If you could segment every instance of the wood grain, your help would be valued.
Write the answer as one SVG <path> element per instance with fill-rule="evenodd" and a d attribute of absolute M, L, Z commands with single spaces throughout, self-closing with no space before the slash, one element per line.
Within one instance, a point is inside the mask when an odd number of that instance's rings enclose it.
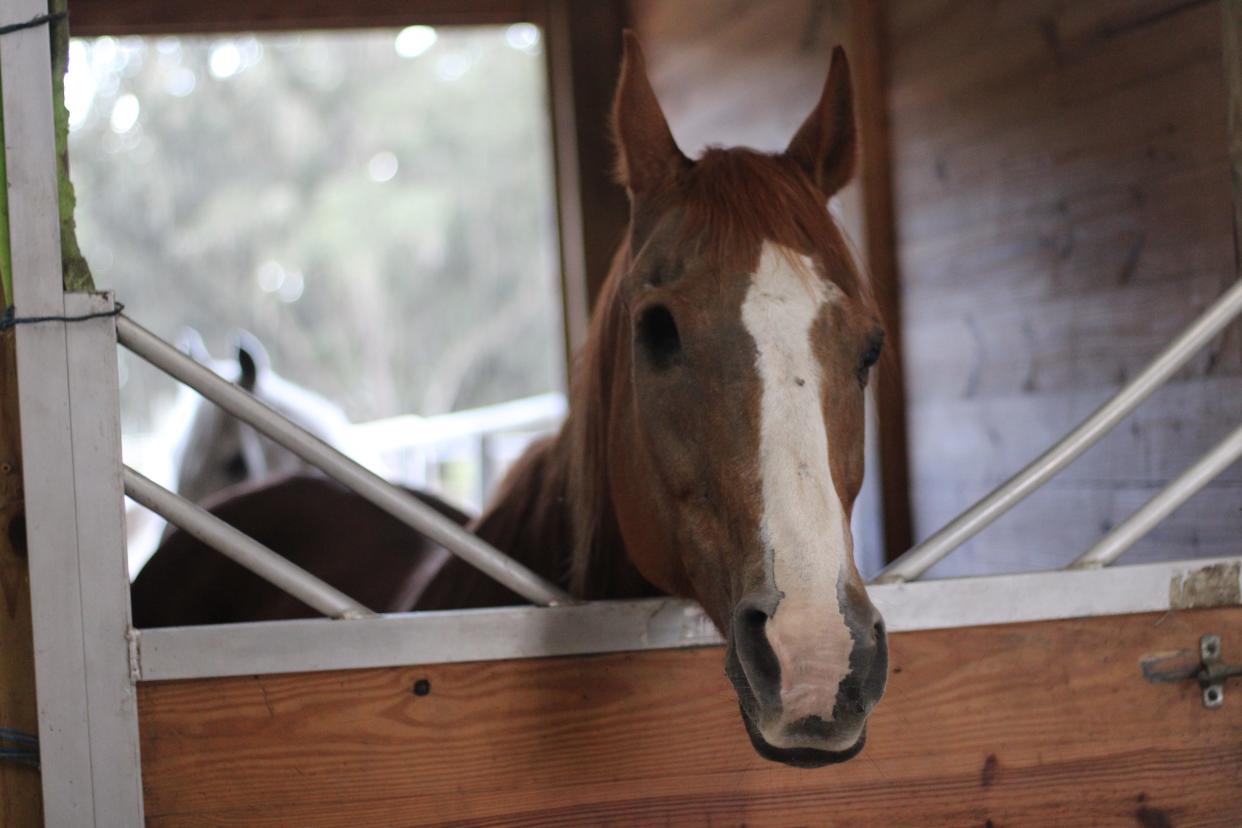
<path fill-rule="evenodd" d="M 543 6 L 543 0 L 355 0 L 347 4 L 328 0 L 216 0 L 207 4 L 196 0 L 73 0 L 71 27 L 75 36 L 142 34 L 177 34 L 211 32 L 283 30 L 288 29 L 398 27 L 419 23 L 438 25 L 496 25 L 536 19 Z"/>
<path fill-rule="evenodd" d="M 1236 277 L 1221 3 L 1178 0 L 994 3 L 983 0 L 926 0 L 889 6 L 891 129 L 903 306 L 911 473 L 916 540 L 926 536 L 1033 458 L 1130 379 Z M 1063 490 L 1038 496 L 985 535 L 944 570 L 962 574 L 1047 567 L 1072 551 L 1054 540 L 1096 539 L 1236 425 L 1242 391 L 1242 346 L 1236 324 L 1107 439 L 1052 482 Z M 1175 529 L 1154 535 L 1143 545 L 1145 557 L 1183 557 L 1204 547 L 1236 553 L 1242 527 L 1235 468 L 1173 518 Z"/>
<path fill-rule="evenodd" d="M 882 3 L 858 3 L 850 6 L 850 45 L 862 159 L 859 178 L 863 190 L 864 234 L 868 269 L 887 335 L 884 356 L 872 386 L 876 402 L 879 483 L 882 502 L 882 527 L 885 562 L 895 560 L 913 544 L 910 492 L 906 391 L 902 357 L 904 338 L 901 307 L 901 284 L 897 255 L 888 110 L 888 61 L 886 37 L 886 12 Z"/>
<path fill-rule="evenodd" d="M 0 331 L 0 725 L 36 735 L 38 728 L 29 574 L 26 540 L 14 330 Z M 41 824 L 42 796 L 40 775 L 35 768 L 10 762 L 0 762 L 0 827 L 19 828 Z"/>
<path fill-rule="evenodd" d="M 873 717 L 867 749 L 851 763 L 812 771 L 785 768 L 757 759 L 744 735 L 718 650 L 657 651 L 590 658 L 535 660 L 162 683 L 140 687 L 147 818 L 152 825 L 633 825 L 1006 825 L 1236 825 L 1242 822 L 1242 700 L 1232 694 L 1218 711 L 1203 709 L 1195 683 L 1153 684 L 1141 678 L 1141 663 L 1155 655 L 1195 648 L 1204 631 L 1222 633 L 1227 657 L 1242 656 L 1242 612 L 1232 608 L 894 635 L 890 691 Z M 410 692 L 420 678 L 431 685 L 423 697 Z"/>

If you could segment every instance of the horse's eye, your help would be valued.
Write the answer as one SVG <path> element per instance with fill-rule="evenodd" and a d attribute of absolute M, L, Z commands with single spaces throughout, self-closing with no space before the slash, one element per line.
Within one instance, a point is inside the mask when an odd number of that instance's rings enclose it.
<path fill-rule="evenodd" d="M 681 345 L 678 330 L 671 312 L 664 305 L 652 305 L 641 312 L 636 329 L 636 340 L 652 366 L 659 370 L 667 369 L 681 357 Z"/>
<path fill-rule="evenodd" d="M 857 374 L 860 384 L 866 385 L 870 368 L 877 363 L 881 355 L 884 339 L 884 331 L 876 329 L 870 336 L 866 349 L 861 357 Z"/>

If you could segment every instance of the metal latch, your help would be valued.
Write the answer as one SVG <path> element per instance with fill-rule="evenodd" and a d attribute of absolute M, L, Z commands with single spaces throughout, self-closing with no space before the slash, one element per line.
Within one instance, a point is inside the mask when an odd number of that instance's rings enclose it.
<path fill-rule="evenodd" d="M 1202 689 L 1203 705 L 1208 708 L 1218 708 L 1224 704 L 1224 687 L 1226 678 L 1242 676 L 1242 664 L 1229 665 L 1222 662 L 1222 649 L 1220 636 L 1215 634 L 1203 635 L 1200 641 L 1200 653 L 1201 665 L 1196 677 Z"/>

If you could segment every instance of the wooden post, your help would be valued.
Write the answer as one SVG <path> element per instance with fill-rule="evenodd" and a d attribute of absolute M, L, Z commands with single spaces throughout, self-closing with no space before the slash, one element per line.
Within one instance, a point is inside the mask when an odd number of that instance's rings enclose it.
<path fill-rule="evenodd" d="M 862 157 L 861 182 L 863 193 L 864 241 L 873 287 L 888 332 L 884 358 L 877 373 L 875 397 L 878 423 L 879 467 L 885 559 L 892 562 L 913 544 L 909 479 L 905 390 L 902 363 L 900 284 L 896 247 L 887 108 L 887 84 L 884 11 L 880 2 L 854 3 L 849 18 Z"/>
<path fill-rule="evenodd" d="M 34 734 L 38 731 L 28 565 L 26 555 L 17 394 L 15 337 L 11 329 L 0 333 L 0 726 Z M 0 826 L 7 828 L 39 825 L 42 821 L 41 782 L 39 772 L 30 766 L 0 760 Z M 0 226 L 0 235 L 7 235 L 7 222 Z M 8 263 L 0 260 L 0 267 L 7 269 Z"/>
<path fill-rule="evenodd" d="M 1224 36 L 1222 60 L 1225 73 L 1228 98 L 1228 143 L 1230 157 L 1234 207 L 1235 272 L 1242 273 L 1242 0 L 1226 0 L 1223 6 L 1222 17 Z"/>
<path fill-rule="evenodd" d="M 0 726 L 35 735 L 38 729 L 29 569 L 26 548 L 15 333 L 12 329 L 0 333 Z M 66 20 L 51 24 L 49 33 L 56 129 L 59 201 L 65 289 L 81 291 L 94 289 L 89 269 L 79 250 L 74 229 L 74 191 L 68 175 L 67 112 L 63 103 L 63 77 L 67 61 L 69 33 Z M 0 827 L 42 825 L 43 810 L 40 773 L 28 765 L 0 761 Z M 5 309 L 13 304 L 6 172 L 3 155 L 0 151 L 0 262 L 0 285 Z M 67 0 L 49 0 L 49 13 L 65 12 Z M 0 110 L 0 147 L 4 134 L 3 114 Z"/>
<path fill-rule="evenodd" d="M 29 572 L 26 556 L 14 331 L 0 331 L 0 726 L 32 734 L 38 733 L 31 618 Z M 38 825 L 42 822 L 41 780 L 38 771 L 27 765 L 0 760 L 0 826 L 7 828 Z M 12 277 L 8 227 L 7 182 L 4 153 L 0 151 L 0 298 L 5 309 L 12 302 Z M 0 148 L 4 137 L 3 112 L 0 108 Z"/>
<path fill-rule="evenodd" d="M 620 0 L 588 3 L 549 0 L 546 8 L 549 84 L 552 118 L 567 349 L 570 354 L 585 340 L 588 314 L 601 287 L 628 220 L 628 203 L 621 187 L 611 178 L 615 162 L 609 124 L 610 108 L 621 57 L 621 33 L 625 24 L 624 7 Z"/>

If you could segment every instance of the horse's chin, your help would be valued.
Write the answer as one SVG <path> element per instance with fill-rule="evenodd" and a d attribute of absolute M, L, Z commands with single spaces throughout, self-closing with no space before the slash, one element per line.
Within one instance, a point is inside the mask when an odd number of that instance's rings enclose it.
<path fill-rule="evenodd" d="M 757 753 L 763 758 L 794 767 L 811 769 L 844 762 L 853 758 L 861 752 L 865 744 L 866 736 L 865 727 L 854 745 L 842 751 L 834 751 L 803 747 L 795 748 L 778 748 L 767 742 L 760 732 L 758 727 L 747 713 L 745 707 L 739 703 L 739 709 L 749 737 Z"/>

